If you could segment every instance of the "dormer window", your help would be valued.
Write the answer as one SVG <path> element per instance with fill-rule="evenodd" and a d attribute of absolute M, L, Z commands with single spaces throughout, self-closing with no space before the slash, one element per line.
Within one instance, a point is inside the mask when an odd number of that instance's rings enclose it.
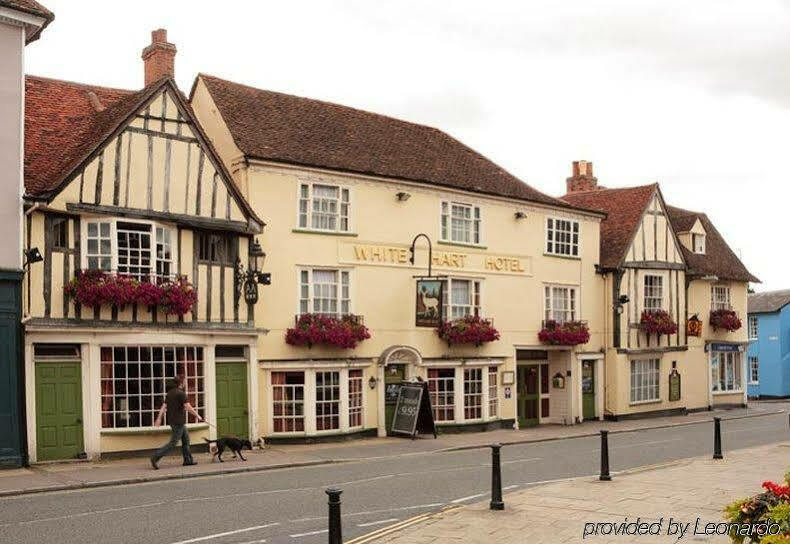
<path fill-rule="evenodd" d="M 694 233 L 692 236 L 692 244 L 693 252 L 697 254 L 706 254 L 706 242 L 704 234 L 698 234 Z"/>

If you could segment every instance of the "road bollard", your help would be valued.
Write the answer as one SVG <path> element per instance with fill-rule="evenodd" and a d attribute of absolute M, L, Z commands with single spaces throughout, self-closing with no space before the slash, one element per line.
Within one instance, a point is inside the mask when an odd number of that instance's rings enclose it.
<path fill-rule="evenodd" d="M 492 451 L 492 485 L 490 507 L 491 510 L 504 510 L 504 503 L 502 499 L 501 465 L 500 456 L 501 444 L 496 443 L 491 445 Z"/>
<path fill-rule="evenodd" d="M 328 502 L 328 544 L 342 544 L 341 506 L 340 496 L 342 491 L 336 488 L 330 488 L 325 491 L 329 497 Z"/>
<path fill-rule="evenodd" d="M 599 479 L 602 481 L 611 481 L 609 466 L 608 430 L 600 430 L 601 438 L 601 462 L 600 475 Z"/>
<path fill-rule="evenodd" d="M 723 459 L 722 451 L 721 434 L 721 427 L 720 429 L 721 417 L 714 417 L 714 448 L 713 459 Z"/>

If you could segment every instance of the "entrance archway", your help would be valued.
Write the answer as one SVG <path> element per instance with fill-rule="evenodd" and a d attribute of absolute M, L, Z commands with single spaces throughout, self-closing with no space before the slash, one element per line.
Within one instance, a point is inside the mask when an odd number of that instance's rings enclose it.
<path fill-rule="evenodd" d="M 378 409 L 378 436 L 386 436 L 394 412 L 398 394 L 397 384 L 410 378 L 414 373 L 414 369 L 423 362 L 419 351 L 412 347 L 403 345 L 394 345 L 384 350 L 379 358 L 378 377 L 379 386 L 378 391 L 379 396 Z"/>

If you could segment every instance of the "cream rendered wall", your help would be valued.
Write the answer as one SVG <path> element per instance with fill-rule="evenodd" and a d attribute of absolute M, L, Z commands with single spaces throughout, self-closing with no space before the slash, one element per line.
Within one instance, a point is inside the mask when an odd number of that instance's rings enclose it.
<path fill-rule="evenodd" d="M 22 193 L 23 127 L 24 57 L 25 35 L 23 25 L 16 26 L 2 19 L 0 23 L 0 99 L 0 124 L 3 128 L 0 132 L 0 186 L 3 190 L 4 198 L 0 199 L 0 222 L 4 230 L 4 243 L 0 245 L 0 270 L 20 270 L 22 266 L 22 238 L 23 234 L 22 209 Z"/>

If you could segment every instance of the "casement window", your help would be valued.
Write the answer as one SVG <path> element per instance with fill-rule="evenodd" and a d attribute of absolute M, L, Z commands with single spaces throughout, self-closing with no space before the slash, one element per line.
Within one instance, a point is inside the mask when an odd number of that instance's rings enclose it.
<path fill-rule="evenodd" d="M 741 375 L 741 364 L 740 353 L 736 352 L 725 352 L 713 351 L 711 354 L 711 376 L 712 390 L 715 392 L 737 392 L 742 390 Z"/>
<path fill-rule="evenodd" d="M 102 428 L 110 429 L 121 428 L 140 428 L 151 427 L 165 398 L 170 383 L 179 375 L 184 377 L 187 400 L 200 415 L 205 417 L 205 388 L 203 348 L 198 346 L 101 346 L 100 351 L 101 407 Z M 192 414 L 187 414 L 187 423 L 197 422 Z"/>
<path fill-rule="evenodd" d="M 488 368 L 488 391 L 489 413 L 489 418 L 494 418 L 498 416 L 498 371 L 497 367 L 493 366 Z"/>
<path fill-rule="evenodd" d="M 748 356 L 749 368 L 749 382 L 752 384 L 759 384 L 759 361 L 757 356 Z"/>
<path fill-rule="evenodd" d="M 480 207 L 467 204 L 446 201 L 442 201 L 441 206 L 441 234 L 440 238 L 442 241 L 469 244 L 481 244 L 481 211 Z"/>
<path fill-rule="evenodd" d="M 483 368 L 466 368 L 463 370 L 464 374 L 464 416 L 466 420 L 482 419 L 483 395 Z"/>
<path fill-rule="evenodd" d="M 304 408 L 305 398 L 304 394 L 305 382 L 305 372 L 271 372 L 273 408 L 273 432 L 303 432 L 305 428 L 305 415 Z"/>
<path fill-rule="evenodd" d="M 704 234 L 696 234 L 692 233 L 692 242 L 693 252 L 697 254 L 706 254 L 706 238 Z"/>
<path fill-rule="evenodd" d="M 444 320 L 452 320 L 471 315 L 481 315 L 481 280 L 470 280 L 449 278 L 443 281 L 442 297 L 443 313 Z"/>
<path fill-rule="evenodd" d="M 349 429 L 363 426 L 363 371 L 360 369 L 350 369 L 348 372 L 348 401 Z"/>
<path fill-rule="evenodd" d="M 65 217 L 56 217 L 52 219 L 53 241 L 53 250 L 69 250 L 69 219 Z"/>
<path fill-rule="evenodd" d="M 351 204 L 350 189 L 334 185 L 302 183 L 299 188 L 300 194 L 298 216 L 298 228 L 336 232 L 350 232 L 350 210 Z"/>
<path fill-rule="evenodd" d="M 544 314 L 545 320 L 553 320 L 561 323 L 571 321 L 577 320 L 577 288 L 573 287 L 557 286 L 544 286 L 544 299 L 545 303 L 544 310 Z"/>
<path fill-rule="evenodd" d="M 649 274 L 644 276 L 644 307 L 643 305 L 644 310 L 651 311 L 661 310 L 663 306 L 663 277 L 658 275 L 651 275 Z"/>
<path fill-rule="evenodd" d="M 351 310 L 350 299 L 350 274 L 348 270 L 309 269 L 300 271 L 300 291 L 299 314 L 313 313 L 334 316 L 341 316 L 350 314 Z"/>
<path fill-rule="evenodd" d="M 216 232 L 196 231 L 198 253 L 197 257 L 198 261 L 214 264 L 235 264 L 236 257 L 231 241 L 231 237 L 224 233 Z M 159 233 L 157 233 L 157 242 L 159 245 Z"/>
<path fill-rule="evenodd" d="M 316 431 L 332 430 L 336 430 L 340 428 L 340 372 L 336 371 L 328 371 L 324 372 L 316 372 L 315 405 L 316 427 Z"/>
<path fill-rule="evenodd" d="M 115 271 L 119 274 L 127 275 L 140 281 L 163 280 L 169 279 L 175 273 L 176 265 L 173 248 L 174 233 L 170 227 L 150 222 L 144 222 L 113 220 L 86 220 L 84 233 L 86 244 L 83 266 L 90 270 Z"/>
<path fill-rule="evenodd" d="M 754 340 L 758 339 L 759 330 L 758 329 L 758 319 L 756 315 L 749 315 L 748 318 L 748 336 L 750 340 Z"/>
<path fill-rule="evenodd" d="M 716 285 L 711 286 L 711 305 L 712 310 L 729 309 L 731 308 L 730 289 L 728 286 Z"/>
<path fill-rule="evenodd" d="M 574 220 L 563 219 L 548 217 L 546 224 L 546 254 L 563 256 L 578 257 L 579 253 L 579 222 Z"/>
<path fill-rule="evenodd" d="M 655 401 L 660 400 L 660 359 L 640 359 L 631 361 L 630 403 L 635 403 Z"/>
<path fill-rule="evenodd" d="M 455 418 L 455 368 L 435 368 L 433 369 L 428 369 L 428 386 L 431 402 L 434 412 L 434 417 L 435 421 L 453 421 Z"/>

